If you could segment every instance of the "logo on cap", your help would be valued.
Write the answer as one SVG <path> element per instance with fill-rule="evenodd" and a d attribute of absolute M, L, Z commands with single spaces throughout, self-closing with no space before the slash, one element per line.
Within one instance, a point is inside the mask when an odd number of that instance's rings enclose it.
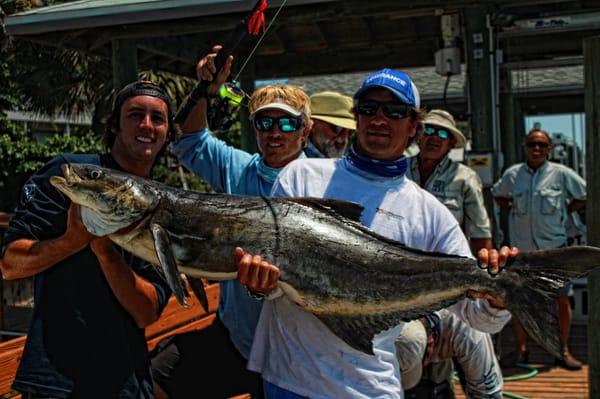
<path fill-rule="evenodd" d="M 408 75 L 402 72 L 386 68 L 371 74 L 365 78 L 361 87 L 354 96 L 355 100 L 359 99 L 366 91 L 372 88 L 379 87 L 389 90 L 398 100 L 406 104 L 419 108 L 420 106 L 420 98 L 418 90 Z"/>

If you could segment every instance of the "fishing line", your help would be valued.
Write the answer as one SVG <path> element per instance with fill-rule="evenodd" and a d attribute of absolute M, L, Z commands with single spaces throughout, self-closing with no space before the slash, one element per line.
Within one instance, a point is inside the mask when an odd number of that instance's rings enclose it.
<path fill-rule="evenodd" d="M 277 18 L 283 7 L 286 4 L 287 0 L 283 0 L 281 4 L 273 17 L 265 30 L 261 36 L 258 40 L 248 56 L 238 72 L 235 76 L 233 80 L 237 81 L 240 75 L 247 65 L 249 61 L 252 57 L 260 44 L 269 31 L 271 27 Z"/>

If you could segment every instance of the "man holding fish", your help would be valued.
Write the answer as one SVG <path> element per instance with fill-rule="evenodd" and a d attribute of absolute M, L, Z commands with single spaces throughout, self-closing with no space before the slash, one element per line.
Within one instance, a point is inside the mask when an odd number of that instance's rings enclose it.
<path fill-rule="evenodd" d="M 291 162 L 277 178 L 272 194 L 277 197 L 313 197 L 341 199 L 358 203 L 364 207 L 361 222 L 380 234 L 413 248 L 471 257 L 469 245 L 453 215 L 432 196 L 404 176 L 409 163 L 402 153 L 417 135 L 423 117 L 418 90 L 407 74 L 385 68 L 368 76 L 354 96 L 357 125 L 357 140 L 342 159 L 314 159 Z M 399 370 L 394 353 L 394 340 L 402 329 L 401 325 L 376 335 L 373 341 L 374 356 L 366 356 L 350 347 L 333 334 L 319 319 L 297 307 L 277 289 L 278 269 L 260 258 L 238 249 L 239 278 L 250 290 L 269 293 L 260 318 L 249 362 L 249 368 L 263 374 L 266 398 L 317 398 L 338 397 L 371 398 L 375 397 L 402 398 Z M 510 318 L 509 313 L 483 300 L 464 300 L 453 306 L 453 310 L 474 327 L 486 332 L 498 332 Z M 500 251 L 483 249 L 478 254 L 480 264 L 494 274 L 519 251 L 504 246 Z"/>
<path fill-rule="evenodd" d="M 33 316 L 13 388 L 28 398 L 153 398 L 153 391 L 144 328 L 157 320 L 171 293 L 167 284 L 154 267 L 113 244 L 108 236 L 98 237 L 89 233 L 81 220 L 91 216 L 86 209 L 78 206 L 49 183 L 49 176 L 63 176 L 60 167 L 66 163 L 89 163 L 123 171 L 139 176 L 147 177 L 161 152 L 176 133 L 171 103 L 163 88 L 149 82 L 134 82 L 117 93 L 104 138 L 109 154 L 63 154 L 51 160 L 28 180 L 23 188 L 21 201 L 6 233 L 6 245 L 0 264 L 3 278 L 9 280 L 34 276 L 35 286 Z"/>

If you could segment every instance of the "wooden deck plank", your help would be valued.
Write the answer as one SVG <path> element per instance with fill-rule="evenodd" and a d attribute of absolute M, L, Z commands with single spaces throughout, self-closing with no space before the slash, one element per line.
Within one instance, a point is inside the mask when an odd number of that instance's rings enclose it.
<path fill-rule="evenodd" d="M 555 366 L 553 357 L 536 344 L 528 340 L 528 347 L 530 355 L 531 366 L 538 369 L 538 375 L 525 380 L 511 381 L 505 381 L 503 390 L 530 399 L 588 399 L 588 378 L 589 368 L 587 364 L 587 325 L 572 325 L 570 344 L 572 354 L 585 364 L 580 371 L 571 371 Z M 499 335 L 501 351 L 509 355 L 514 347 L 514 338 L 510 324 Z M 527 371 L 514 368 L 503 368 L 503 374 L 504 378 L 525 373 Z M 457 380 L 455 386 L 456 399 L 466 399 Z"/>

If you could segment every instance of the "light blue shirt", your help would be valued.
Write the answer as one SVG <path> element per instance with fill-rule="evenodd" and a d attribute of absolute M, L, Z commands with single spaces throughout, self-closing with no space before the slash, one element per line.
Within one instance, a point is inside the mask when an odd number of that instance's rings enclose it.
<path fill-rule="evenodd" d="M 183 165 L 198 176 L 206 180 L 216 192 L 231 194 L 263 196 L 269 196 L 273 183 L 266 180 L 269 174 L 278 173 L 279 169 L 269 168 L 263 165 L 261 154 L 253 155 L 230 146 L 210 134 L 210 130 L 206 129 L 194 134 L 186 134 L 180 139 L 172 143 L 172 151 Z M 247 359 L 249 355 L 256 327 L 263 303 L 248 296 L 245 287 L 236 280 L 220 281 L 220 299 L 218 313 L 220 318 L 229 331 L 231 339 L 238 351 Z M 260 174 L 261 164 L 263 171 L 266 168 L 268 173 Z"/>
<path fill-rule="evenodd" d="M 566 230 L 567 204 L 574 199 L 585 199 L 586 195 L 585 181 L 571 169 L 563 165 L 547 161 L 535 171 L 523 163 L 514 165 L 507 169 L 500 180 L 492 187 L 492 194 L 496 197 L 509 198 L 512 202 L 509 218 L 509 229 L 511 245 L 519 247 L 520 250 L 525 252 L 559 247 L 566 244 L 567 239 Z"/>

